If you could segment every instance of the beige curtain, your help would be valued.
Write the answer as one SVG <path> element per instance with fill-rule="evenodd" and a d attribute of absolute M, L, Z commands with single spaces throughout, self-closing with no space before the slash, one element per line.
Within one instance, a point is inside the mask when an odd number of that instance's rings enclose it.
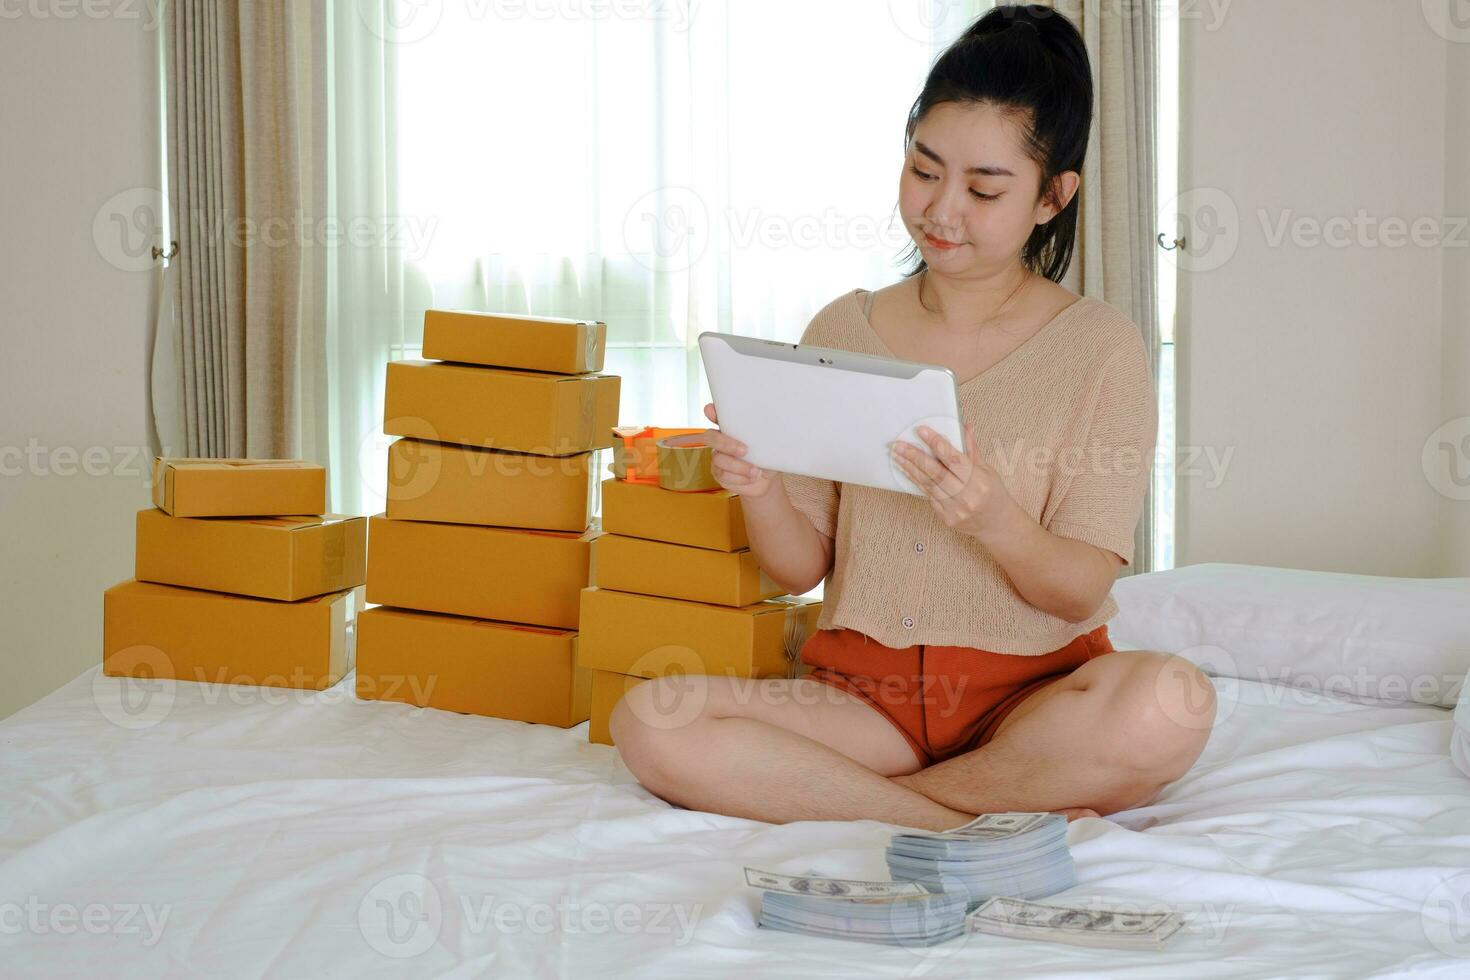
<path fill-rule="evenodd" d="M 178 253 L 171 268 L 173 319 L 161 325 L 158 344 L 174 351 L 179 371 L 154 371 L 155 385 L 176 386 L 176 391 L 154 391 L 154 404 L 178 406 L 178 412 L 156 413 L 160 443 L 173 455 L 320 458 L 325 450 L 325 361 L 321 317 L 324 252 L 332 233 L 316 218 L 326 191 L 325 110 L 324 4 L 283 0 L 219 3 L 208 0 L 168 0 L 166 7 L 165 68 L 169 204 Z"/>
<path fill-rule="evenodd" d="M 1044 4 L 1060 12 L 1079 28 L 1088 49 L 1094 75 L 1095 105 L 1088 152 L 1081 183 L 1078 237 L 1074 259 L 1062 284 L 1078 294 L 1102 299 L 1132 318 L 1143 334 L 1157 391 L 1159 375 L 1160 338 L 1157 308 L 1156 238 L 1157 190 L 1156 133 L 1157 3 L 1150 0 L 1122 3 L 1111 0 L 1049 0 Z M 1135 539 L 1135 559 L 1121 574 L 1137 574 L 1153 570 L 1155 493 L 1151 482 Z"/>

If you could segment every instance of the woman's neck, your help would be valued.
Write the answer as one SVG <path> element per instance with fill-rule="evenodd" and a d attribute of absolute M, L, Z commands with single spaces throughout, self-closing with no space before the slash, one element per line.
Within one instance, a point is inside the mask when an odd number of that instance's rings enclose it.
<path fill-rule="evenodd" d="M 927 267 L 916 279 L 921 306 L 931 311 L 937 322 L 956 332 L 984 329 L 988 322 L 1016 309 L 1029 291 L 1034 274 L 1020 263 L 990 277 L 960 279 L 936 273 Z"/>

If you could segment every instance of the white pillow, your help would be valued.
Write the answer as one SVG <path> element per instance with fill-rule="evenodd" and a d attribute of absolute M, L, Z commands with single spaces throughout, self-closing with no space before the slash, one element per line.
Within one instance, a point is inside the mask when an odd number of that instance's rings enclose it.
<path fill-rule="evenodd" d="M 1372 703 L 1409 701 L 1446 707 L 1453 706 L 1470 670 L 1470 578 L 1419 579 L 1371 576 L 1224 563 L 1207 563 L 1120 578 L 1111 590 L 1121 610 L 1108 624 L 1110 634 L 1136 647 L 1180 654 L 1213 674 L 1302 687 Z"/>
<path fill-rule="evenodd" d="M 1454 762 L 1461 771 L 1470 777 L 1470 676 L 1467 676 L 1461 690 L 1453 719 L 1451 734 L 1451 756 Z"/>

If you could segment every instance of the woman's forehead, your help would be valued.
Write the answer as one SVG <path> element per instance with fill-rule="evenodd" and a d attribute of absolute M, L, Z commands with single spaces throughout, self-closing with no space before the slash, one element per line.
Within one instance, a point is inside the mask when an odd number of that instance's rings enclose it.
<path fill-rule="evenodd" d="M 1007 112 L 987 104 L 942 103 L 933 107 L 916 126 L 911 144 L 921 144 L 940 156 L 945 166 L 962 170 L 979 166 L 1000 166 L 1019 174 L 1036 166 L 1023 151 L 1022 119 L 1014 112 Z"/>

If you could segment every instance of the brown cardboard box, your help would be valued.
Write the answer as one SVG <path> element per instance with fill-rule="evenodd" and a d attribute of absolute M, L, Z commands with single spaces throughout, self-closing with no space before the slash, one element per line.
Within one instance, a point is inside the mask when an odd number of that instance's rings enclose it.
<path fill-rule="evenodd" d="M 761 571 L 750 549 L 728 552 L 607 533 L 599 537 L 592 545 L 596 574 L 595 586 L 606 589 L 733 606 L 744 606 L 787 593 Z"/>
<path fill-rule="evenodd" d="M 419 706 L 566 727 L 587 721 L 592 672 L 576 666 L 577 634 L 573 632 L 382 607 L 366 610 L 359 618 L 356 657 L 356 693 L 359 698 L 398 701 Z"/>
<path fill-rule="evenodd" d="M 583 532 L 558 532 L 395 520 L 379 515 L 370 520 L 368 551 L 367 600 L 372 603 L 465 616 L 576 630 L 579 618 L 579 593 L 590 581 L 590 542 L 602 531 L 595 525 Z"/>
<path fill-rule="evenodd" d="M 113 676 L 158 677 L 196 681 L 321 690 L 334 685 L 348 670 L 346 628 L 362 595 L 358 590 L 348 590 L 293 602 L 283 602 L 129 580 L 104 592 L 103 673 Z"/>
<path fill-rule="evenodd" d="M 393 361 L 387 365 L 384 433 L 457 444 L 545 455 L 562 456 L 611 446 L 619 408 L 620 376 L 600 374 L 563 375 L 425 361 Z"/>
<path fill-rule="evenodd" d="M 428 359 L 568 374 L 598 372 L 603 370 L 607 327 L 605 322 L 464 311 L 427 310 L 424 317 L 423 356 Z"/>
<path fill-rule="evenodd" d="M 151 582 L 287 601 L 353 588 L 365 582 L 367 521 L 364 517 L 327 516 L 251 518 L 174 518 L 155 508 L 137 512 L 135 579 Z"/>
<path fill-rule="evenodd" d="M 729 552 L 747 548 L 749 544 L 739 496 L 724 489 L 689 492 L 670 490 L 652 484 L 637 484 L 615 479 L 605 479 L 602 485 L 602 525 L 607 532 Z"/>
<path fill-rule="evenodd" d="M 815 631 L 821 603 L 809 598 L 785 596 L 738 608 L 620 592 L 596 587 L 582 589 L 580 663 L 589 668 L 647 677 L 678 673 L 711 674 L 744 677 L 788 676 L 807 636 Z"/>
<path fill-rule="evenodd" d="M 321 515 L 327 510 L 325 470 L 321 465 L 295 460 L 210 459 L 155 457 L 153 471 L 153 500 L 156 506 L 170 515 L 180 517 Z"/>
<path fill-rule="evenodd" d="M 427 521 L 583 532 L 591 522 L 599 488 L 595 452 L 552 457 L 480 449 L 402 438 L 389 446 L 386 514 L 389 519 Z"/>
<path fill-rule="evenodd" d="M 626 692 L 647 678 L 600 670 L 592 670 L 588 734 L 589 742 L 608 745 L 614 744 L 609 731 L 608 720 L 613 708 Z"/>

